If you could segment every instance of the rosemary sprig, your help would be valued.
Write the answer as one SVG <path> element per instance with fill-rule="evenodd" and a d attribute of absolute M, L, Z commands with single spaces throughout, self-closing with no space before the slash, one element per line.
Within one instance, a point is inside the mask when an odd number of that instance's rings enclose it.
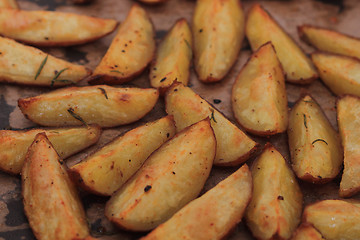
<path fill-rule="evenodd" d="M 73 118 L 74 118 L 80 121 L 86 126 L 88 127 L 88 125 L 79 115 L 75 113 L 73 108 L 71 108 L 67 109 L 67 110 Z"/>
<path fill-rule="evenodd" d="M 184 41 L 187 45 L 192 52 L 192 48 L 189 42 L 185 39 L 184 40 Z"/>
<path fill-rule="evenodd" d="M 43 68 L 47 61 L 48 57 L 48 55 L 46 55 L 46 57 L 44 59 L 41 63 L 38 70 L 37 71 L 34 79 L 36 80 L 40 74 Z"/>
<path fill-rule="evenodd" d="M 53 86 L 56 81 L 59 82 L 73 82 L 69 80 L 57 80 L 59 76 L 65 71 L 69 68 L 65 68 L 63 69 L 56 73 L 56 74 L 52 80 L 51 81 L 51 87 Z"/>
<path fill-rule="evenodd" d="M 112 70 L 109 72 L 115 72 L 120 74 L 124 74 L 123 73 L 117 70 Z"/>
<path fill-rule="evenodd" d="M 108 98 L 107 93 L 105 89 L 99 87 L 98 89 L 100 90 L 105 97 L 107 100 Z"/>
<path fill-rule="evenodd" d="M 325 140 L 321 139 L 317 139 L 313 141 L 312 144 L 313 145 L 315 143 L 321 141 L 319 142 L 324 142 L 327 146 L 328 144 Z"/>
<path fill-rule="evenodd" d="M 210 120 L 213 120 L 216 124 L 217 122 L 214 116 L 214 110 L 215 109 L 209 108 L 211 112 L 211 115 Z"/>
<path fill-rule="evenodd" d="M 304 125 L 306 129 L 308 128 L 307 125 L 307 121 L 306 116 L 307 115 L 303 114 L 304 120 Z"/>

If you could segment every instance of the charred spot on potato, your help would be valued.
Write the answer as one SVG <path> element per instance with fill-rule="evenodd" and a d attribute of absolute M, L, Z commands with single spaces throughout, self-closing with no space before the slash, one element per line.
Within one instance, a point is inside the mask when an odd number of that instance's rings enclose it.
<path fill-rule="evenodd" d="M 279 200 L 284 200 L 284 197 L 280 195 L 276 198 Z"/>
<path fill-rule="evenodd" d="M 148 192 L 152 187 L 151 185 L 147 185 L 144 189 L 144 192 Z"/>
<path fill-rule="evenodd" d="M 199 29 L 199 32 L 202 33 L 203 31 L 203 29 Z"/>

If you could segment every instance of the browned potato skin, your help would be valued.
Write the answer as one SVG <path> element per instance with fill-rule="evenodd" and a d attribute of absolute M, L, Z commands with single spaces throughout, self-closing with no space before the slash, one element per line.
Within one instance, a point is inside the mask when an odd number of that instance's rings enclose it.
<path fill-rule="evenodd" d="M 19 8 L 18 4 L 16 0 L 0 0 L 0 8 L 4 8 L 19 9 Z"/>
<path fill-rule="evenodd" d="M 106 205 L 105 212 L 105 216 L 111 221 L 122 228 L 133 231 L 147 231 L 156 227 L 167 220 L 176 212 L 189 202 L 197 197 L 204 185 L 209 175 L 215 155 L 216 149 L 216 140 L 208 118 L 207 118 L 185 129 L 164 144 L 157 150 L 151 154 L 144 164 L 132 178 L 121 188 L 113 195 Z"/>
<path fill-rule="evenodd" d="M 140 119 L 153 109 L 159 97 L 159 92 L 151 88 L 147 89 L 133 88 L 119 88 L 102 85 L 97 86 L 75 87 L 61 89 L 33 97 L 18 99 L 18 105 L 25 116 L 30 120 L 40 125 L 49 126 L 83 125 L 84 123 L 91 124 L 98 124 L 103 127 L 111 127 L 128 124 L 136 121 Z M 85 122 L 74 117 L 69 111 L 71 110 Z"/>
<path fill-rule="evenodd" d="M 338 134 L 329 122 L 321 108 L 318 104 L 309 94 L 299 99 L 291 111 L 289 117 L 289 126 L 288 133 L 289 147 L 293 169 L 298 178 L 308 182 L 322 184 L 328 182 L 336 177 L 340 171 L 343 160 L 343 152 Z"/>
<path fill-rule="evenodd" d="M 12 174 L 19 174 L 21 171 L 27 150 L 33 141 L 35 136 L 39 133 L 44 132 L 52 143 L 62 159 L 64 159 L 96 143 L 100 137 L 101 129 L 98 125 L 93 125 L 88 127 L 74 128 L 46 129 L 36 129 L 24 131 L 0 130 L 0 169 Z"/>
<path fill-rule="evenodd" d="M 160 94 L 164 95 L 165 91 L 170 87 L 173 82 L 177 81 L 187 85 L 190 77 L 190 65 L 192 57 L 192 35 L 190 27 L 185 19 L 179 19 L 174 25 L 163 40 L 158 48 L 156 56 L 151 65 L 149 77 L 151 86 L 160 90 Z"/>
<path fill-rule="evenodd" d="M 253 54 L 240 72 L 235 81 L 232 90 L 232 108 L 236 119 L 239 124 L 249 132 L 262 136 L 272 135 L 286 131 L 288 124 L 288 107 L 284 75 L 282 67 L 276 55 L 275 49 L 270 42 L 265 44 L 261 47 Z"/>
<path fill-rule="evenodd" d="M 300 225 L 294 233 L 291 239 L 292 240 L 324 240 L 324 238 L 322 236 L 312 225 L 303 223 L 303 224 Z"/>
<path fill-rule="evenodd" d="M 100 84 L 118 84 L 130 81 L 143 72 L 155 55 L 155 32 L 154 27 L 146 11 L 139 4 L 134 4 L 125 20 L 120 26 L 117 33 L 104 57 L 94 71 L 93 76 L 89 83 L 93 85 Z M 133 64 L 130 67 L 129 64 Z"/>
<path fill-rule="evenodd" d="M 89 231 L 84 210 L 77 192 L 67 173 L 65 165 L 55 151 L 44 133 L 39 133 L 35 138 L 34 142 L 29 148 L 22 172 L 22 190 L 24 209 L 30 225 L 37 239 L 52 239 L 56 240 L 82 238 L 89 236 Z"/>
<path fill-rule="evenodd" d="M 73 176 L 76 182 L 84 189 L 95 194 L 109 196 L 121 187 L 143 164 L 148 157 L 153 152 L 169 139 L 175 135 L 176 130 L 174 121 L 172 116 L 167 116 L 134 129 L 115 139 L 110 143 L 105 146 L 79 163 L 70 168 L 70 172 Z"/>
<path fill-rule="evenodd" d="M 170 240 L 187 239 L 208 240 L 223 239 L 236 224 L 240 222 L 243 215 L 252 195 L 252 181 L 251 172 L 245 163 L 241 168 L 197 199 L 194 200 L 181 209 L 171 218 L 166 222 L 162 224 L 145 237 L 141 238 L 143 240 L 151 240 L 166 239 Z"/>
<path fill-rule="evenodd" d="M 264 10 L 260 4 L 255 4 L 250 10 L 247 17 L 245 29 L 245 32 L 253 51 L 257 49 L 266 42 L 271 41 L 277 53 L 277 55 L 281 63 L 286 74 L 286 81 L 299 84 L 308 84 L 318 78 L 318 75 L 311 61 L 301 49 L 294 41 L 281 27 L 272 17 L 271 15 Z"/>
<path fill-rule="evenodd" d="M 293 173 L 282 156 L 269 142 L 260 156 L 254 163 L 251 169 L 253 180 L 253 195 L 245 215 L 247 224 L 255 237 L 258 239 L 289 239 L 299 223 L 301 217 L 303 198 L 300 188 Z"/>
<path fill-rule="evenodd" d="M 57 12 L 51 11 L 29 11 L 14 9 L 0 8 L 0 34 L 7 37 L 29 44 L 36 46 L 48 47 L 61 46 L 69 46 L 82 44 L 94 41 L 109 34 L 114 31 L 117 25 L 117 21 L 110 19 L 103 19 L 70 13 Z M 64 19 L 66 19 L 66 24 L 64 24 Z M 79 33 L 83 35 L 82 37 Z"/>
<path fill-rule="evenodd" d="M 340 184 L 339 195 L 341 197 L 350 197 L 360 191 L 360 153 L 359 130 L 360 126 L 359 124 L 360 98 L 355 96 L 348 95 L 344 95 L 337 99 L 337 116 L 340 136 L 344 150 L 344 168 Z"/>
<path fill-rule="evenodd" d="M 360 233 L 360 202 L 357 200 L 325 200 L 309 205 L 304 209 L 303 218 L 303 222 L 313 225 L 322 235 L 325 239 L 330 240 L 338 240 L 336 239 L 348 240 L 359 239 Z"/>
<path fill-rule="evenodd" d="M 308 25 L 303 25 L 298 27 L 298 33 L 301 39 L 313 46 L 320 51 L 324 51 L 332 53 L 344 55 L 360 59 L 360 39 L 344 34 L 324 28 Z"/>
<path fill-rule="evenodd" d="M 197 0 L 193 16 L 192 27 L 194 42 L 194 64 L 199 80 L 206 83 L 215 82 L 219 81 L 224 78 L 237 59 L 242 43 L 244 36 L 245 19 L 241 3 L 239 0 Z"/>

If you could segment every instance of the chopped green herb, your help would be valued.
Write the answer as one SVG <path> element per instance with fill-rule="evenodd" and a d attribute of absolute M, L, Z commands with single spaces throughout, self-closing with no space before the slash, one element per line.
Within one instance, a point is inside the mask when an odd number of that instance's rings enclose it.
<path fill-rule="evenodd" d="M 305 100 L 302 102 L 309 103 L 314 103 L 316 102 L 309 100 L 311 101 Z"/>
<path fill-rule="evenodd" d="M 62 73 L 68 69 L 69 68 L 65 68 L 63 69 L 56 73 L 56 74 L 52 80 L 51 82 L 51 86 L 53 86 L 54 82 L 73 82 L 69 80 L 58 80 L 58 78 Z"/>
<path fill-rule="evenodd" d="M 315 143 L 321 141 L 319 142 L 324 142 L 327 146 L 328 144 L 325 140 L 321 139 L 317 139 L 313 141 L 312 144 L 313 145 Z"/>
<path fill-rule="evenodd" d="M 151 185 L 147 185 L 144 189 L 144 192 L 148 192 L 152 187 Z"/>
<path fill-rule="evenodd" d="M 186 44 L 189 48 L 192 52 L 192 48 L 189 42 L 185 39 L 184 40 Z"/>
<path fill-rule="evenodd" d="M 47 61 L 48 57 L 48 55 L 46 55 L 46 57 L 44 59 L 41 63 L 38 70 L 37 71 L 34 79 L 36 80 L 40 74 L 43 68 Z"/>
<path fill-rule="evenodd" d="M 165 77 L 161 79 L 160 82 L 164 82 L 167 78 Z"/>
<path fill-rule="evenodd" d="M 217 122 L 214 116 L 214 110 L 215 109 L 209 108 L 211 112 L 211 115 L 210 120 L 213 120 L 216 124 Z"/>
<path fill-rule="evenodd" d="M 72 117 L 80 121 L 86 126 L 88 126 L 88 125 L 79 115 L 75 113 L 73 108 L 69 108 L 67 111 L 69 112 Z"/>
<path fill-rule="evenodd" d="M 304 120 L 304 124 L 305 128 L 308 128 L 307 125 L 306 115 L 304 114 L 303 113 Z"/>
<path fill-rule="evenodd" d="M 101 88 L 97 88 L 100 90 L 101 90 L 102 94 L 104 94 L 105 98 L 108 99 L 108 97 L 105 89 Z"/>
<path fill-rule="evenodd" d="M 115 72 L 120 74 L 124 74 L 123 73 L 117 70 L 112 70 L 109 72 Z"/>

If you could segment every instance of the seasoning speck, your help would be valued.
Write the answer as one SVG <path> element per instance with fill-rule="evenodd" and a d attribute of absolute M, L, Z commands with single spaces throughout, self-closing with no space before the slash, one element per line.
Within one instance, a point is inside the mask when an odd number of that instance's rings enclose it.
<path fill-rule="evenodd" d="M 144 189 L 144 192 L 148 192 L 152 187 L 151 185 L 147 185 Z"/>

